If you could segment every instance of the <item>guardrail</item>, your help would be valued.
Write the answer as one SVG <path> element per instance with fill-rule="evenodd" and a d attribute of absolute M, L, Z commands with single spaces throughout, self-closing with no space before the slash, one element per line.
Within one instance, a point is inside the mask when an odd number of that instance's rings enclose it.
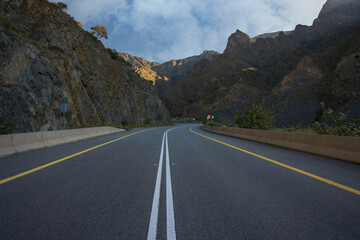
<path fill-rule="evenodd" d="M 338 159 L 360 164 L 360 137 L 352 137 L 338 136 L 315 134 L 299 133 L 250 129 L 234 128 L 211 126 L 203 125 L 201 129 L 211 132 L 234 137 L 245 139 L 268 144 L 290 149 L 296 150 Z"/>
<path fill-rule="evenodd" d="M 81 140 L 123 131 L 126 131 L 123 129 L 119 129 L 111 127 L 95 127 L 93 128 L 86 128 L 66 130 L 37 132 L 0 135 L 0 156 L 4 156 L 12 154 L 41 148 L 49 147 L 62 144 Z"/>

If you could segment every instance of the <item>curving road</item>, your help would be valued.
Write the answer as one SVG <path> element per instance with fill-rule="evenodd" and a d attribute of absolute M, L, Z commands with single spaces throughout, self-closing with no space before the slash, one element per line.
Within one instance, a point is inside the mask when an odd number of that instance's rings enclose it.
<path fill-rule="evenodd" d="M 54 147 L 32 151 L 0 158 L 0 239 L 327 239 L 360 239 L 360 165 L 353 164 L 240 139 L 209 133 L 201 130 L 199 125 L 178 125 L 173 127 L 132 130 Z"/>

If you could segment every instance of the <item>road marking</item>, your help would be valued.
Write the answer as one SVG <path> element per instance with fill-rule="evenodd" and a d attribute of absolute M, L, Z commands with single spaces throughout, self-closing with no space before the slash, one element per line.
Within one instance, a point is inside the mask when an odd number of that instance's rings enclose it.
<path fill-rule="evenodd" d="M 135 132 L 131 134 L 124 136 L 108 142 L 101 144 L 96 146 L 77 153 L 71 155 L 57 160 L 49 163 L 32 169 L 13 176 L 11 177 L 6 178 L 2 180 L 0 180 L 0 185 L 16 179 L 35 172 L 51 166 L 69 159 L 80 155 L 84 153 L 88 152 L 101 147 L 128 137 L 145 131 L 147 130 L 140 130 L 142 131 Z"/>
<path fill-rule="evenodd" d="M 166 134 L 166 196 L 167 204 L 166 208 L 167 212 L 167 239 L 170 240 L 176 240 L 175 222 L 174 211 L 173 203 L 172 186 L 171 182 L 170 163 L 168 145 L 168 134 Z"/>
<path fill-rule="evenodd" d="M 272 163 L 283 167 L 299 173 L 318 180 L 339 188 L 350 192 L 360 196 L 360 191 L 356 189 L 349 187 L 322 177 L 307 172 L 276 161 L 257 154 L 248 151 L 234 146 L 218 140 L 201 134 L 194 131 L 190 127 L 189 131 L 200 136 L 211 140 L 227 146 L 243 152 L 248 154 L 262 159 Z"/>
<path fill-rule="evenodd" d="M 160 193 L 162 173 L 163 160 L 165 151 L 166 165 L 166 207 L 167 229 L 167 240 L 176 240 L 175 223 L 173 203 L 172 187 L 171 182 L 170 166 L 170 162 L 168 144 L 168 132 L 176 128 L 172 128 L 165 131 L 163 135 L 159 164 L 156 181 L 155 187 L 152 207 L 150 219 L 147 240 L 156 240 L 157 232 L 158 219 L 160 198 Z"/>
<path fill-rule="evenodd" d="M 159 162 L 158 167 L 157 175 L 154 193 L 152 208 L 151 213 L 149 226 L 147 239 L 150 240 L 155 240 L 156 238 L 157 232 L 158 216 L 159 208 L 160 194 L 160 190 L 162 174 L 163 157 L 164 143 L 167 130 L 163 135 L 161 150 Z"/>

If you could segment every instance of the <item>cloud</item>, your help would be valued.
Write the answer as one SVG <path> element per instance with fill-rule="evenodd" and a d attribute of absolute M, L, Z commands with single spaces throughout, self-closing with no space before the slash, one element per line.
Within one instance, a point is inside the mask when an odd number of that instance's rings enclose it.
<path fill-rule="evenodd" d="M 292 30 L 298 24 L 311 25 L 326 0 L 305 0 L 299 1 L 277 0 L 213 0 L 209 1 L 199 0 L 78 0 L 63 0 L 68 6 L 68 12 L 83 23 L 87 29 L 96 24 L 104 24 L 108 30 L 109 40 L 104 40 L 104 44 L 109 47 L 154 61 L 163 62 L 172 59 L 177 59 L 199 54 L 205 50 L 215 50 L 221 52 L 225 49 L 228 37 L 238 28 L 252 36 L 280 30 Z"/>

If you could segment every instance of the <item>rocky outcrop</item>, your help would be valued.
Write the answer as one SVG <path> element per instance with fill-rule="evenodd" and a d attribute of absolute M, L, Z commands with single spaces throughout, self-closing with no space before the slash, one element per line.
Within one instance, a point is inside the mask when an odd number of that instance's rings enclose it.
<path fill-rule="evenodd" d="M 144 59 L 139 57 L 133 56 L 127 53 L 123 53 L 119 52 L 118 55 L 126 61 L 130 63 L 132 67 L 132 69 L 136 72 L 143 78 L 152 82 L 154 86 L 156 81 L 161 79 L 163 78 L 158 75 L 158 73 L 151 69 L 161 64 L 154 62 L 150 62 Z"/>
<path fill-rule="evenodd" d="M 151 83 L 143 79 L 119 59 L 113 59 L 102 43 L 80 27 L 75 20 L 56 5 L 44 0 L 17 0 L 7 1 L 0 1 L 0 46 L 2 50 L 0 54 L 0 116 L 3 120 L 14 124 L 14 131 L 22 132 L 59 129 L 62 123 L 60 108 L 61 103 L 68 103 L 68 112 L 66 116 L 66 123 L 67 127 L 95 126 L 113 124 L 119 125 L 134 124 L 141 124 L 148 120 L 156 122 L 165 122 L 169 121 L 169 115 Z"/>
<path fill-rule="evenodd" d="M 290 31 L 277 31 L 279 32 L 268 33 L 262 34 L 257 36 L 253 38 L 255 40 L 263 38 L 276 38 L 281 34 L 289 35 L 292 32 Z"/>

